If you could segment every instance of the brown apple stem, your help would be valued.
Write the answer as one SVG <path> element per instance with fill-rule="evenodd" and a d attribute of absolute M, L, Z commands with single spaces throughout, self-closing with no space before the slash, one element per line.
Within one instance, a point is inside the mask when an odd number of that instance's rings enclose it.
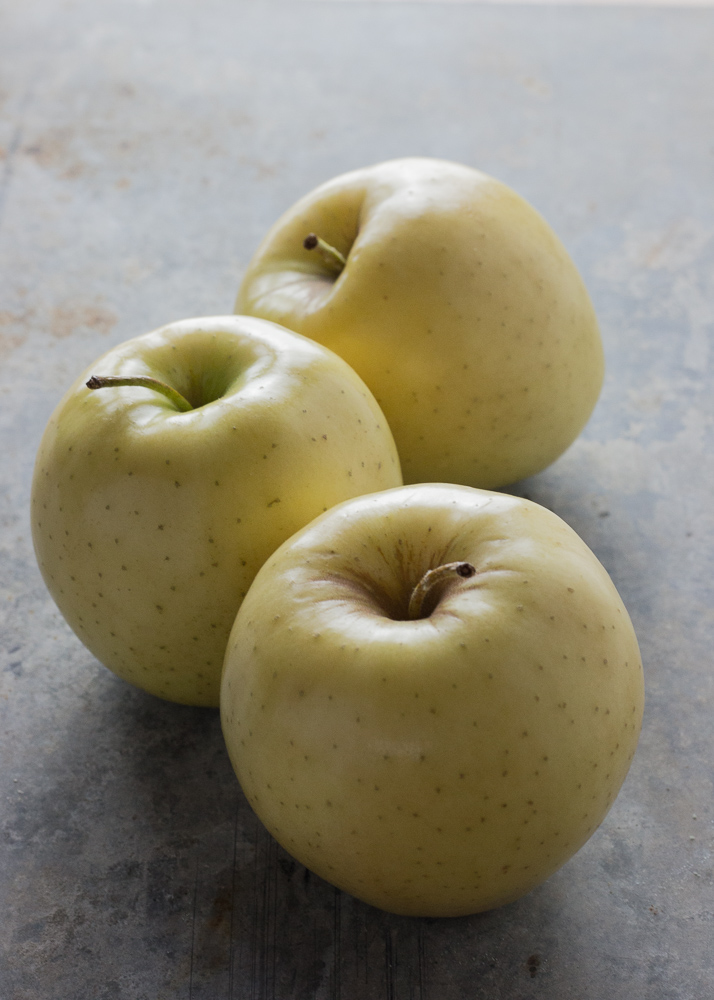
<path fill-rule="evenodd" d="M 85 385 L 92 390 L 111 387 L 134 386 L 149 388 L 162 394 L 170 400 L 179 411 L 184 412 L 192 410 L 192 406 L 184 396 L 171 386 L 157 379 L 147 376 L 128 377 L 116 376 L 92 376 Z"/>
<path fill-rule="evenodd" d="M 334 271 L 341 272 L 346 265 L 346 259 L 341 252 L 314 233 L 310 233 L 304 239 L 303 244 L 304 248 L 308 250 L 316 249 L 326 264 Z"/>
<path fill-rule="evenodd" d="M 442 565 L 427 571 L 413 590 L 410 599 L 408 609 L 408 620 L 416 620 L 423 617 L 423 607 L 428 596 L 441 585 L 456 578 L 469 578 L 475 575 L 476 571 L 474 566 L 470 563 L 465 561 L 458 561 Z"/>

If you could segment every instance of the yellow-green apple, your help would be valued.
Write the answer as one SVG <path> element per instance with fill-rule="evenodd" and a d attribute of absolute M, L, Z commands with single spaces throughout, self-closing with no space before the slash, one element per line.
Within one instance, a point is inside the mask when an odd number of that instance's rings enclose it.
<path fill-rule="evenodd" d="M 322 515 L 282 545 L 260 570 L 237 616 L 227 648 L 221 692 L 222 726 L 232 763 L 249 802 L 270 832 L 295 858 L 331 883 L 378 907 L 401 914 L 441 916 L 469 914 L 512 901 L 548 877 L 590 838 L 614 802 L 636 749 L 643 707 L 642 667 L 633 625 L 609 575 L 586 544 L 557 515 L 527 500 L 461 486 L 428 484 L 402 487 L 347 501 Z"/>
<path fill-rule="evenodd" d="M 359 494 L 401 484 L 397 454 L 389 428 L 371 393 L 345 362 L 323 347 L 274 324 L 255 318 L 229 316 L 183 320 L 123 343 L 100 358 L 72 385 L 51 417 L 38 450 L 32 488 L 32 532 L 38 562 L 48 588 L 65 619 L 94 655 L 119 676 L 158 696 L 182 703 L 217 706 L 224 650 L 238 607 L 258 569 L 279 544 L 330 506 Z"/>
<path fill-rule="evenodd" d="M 552 463 L 581 432 L 597 400 L 603 377 L 603 350 L 591 299 L 569 254 L 538 212 L 506 185 L 467 166 L 426 158 L 409 158 L 383 163 L 340 176 L 303 197 L 273 225 L 250 262 L 237 296 L 236 311 L 272 319 L 331 348 L 348 361 L 375 394 L 394 433 L 406 482 L 439 481 L 494 489 L 532 474 Z"/>

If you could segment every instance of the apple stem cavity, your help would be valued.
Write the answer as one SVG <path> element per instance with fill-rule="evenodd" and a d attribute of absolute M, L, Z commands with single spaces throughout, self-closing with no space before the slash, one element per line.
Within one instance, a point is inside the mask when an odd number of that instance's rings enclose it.
<path fill-rule="evenodd" d="M 304 248 L 308 250 L 316 249 L 326 265 L 332 270 L 340 273 L 346 265 L 346 258 L 341 252 L 314 233 L 310 233 L 305 238 L 303 242 Z"/>
<path fill-rule="evenodd" d="M 162 394 L 169 399 L 180 412 L 186 412 L 192 410 L 192 406 L 184 396 L 168 384 L 149 376 L 126 377 L 120 376 L 92 376 L 86 383 L 87 388 L 94 390 L 111 387 L 136 386 L 151 389 Z"/>
<path fill-rule="evenodd" d="M 409 602 L 407 615 L 409 620 L 416 620 L 429 616 L 423 612 L 428 598 L 433 597 L 438 588 L 446 582 L 459 578 L 466 579 L 475 575 L 476 569 L 471 563 L 464 561 L 457 561 L 441 565 L 427 571 L 413 590 Z"/>

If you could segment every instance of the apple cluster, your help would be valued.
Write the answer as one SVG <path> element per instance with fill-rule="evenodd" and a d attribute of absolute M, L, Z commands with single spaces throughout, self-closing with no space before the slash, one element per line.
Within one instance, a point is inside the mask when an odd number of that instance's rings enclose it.
<path fill-rule="evenodd" d="M 234 314 L 178 321 L 114 347 L 79 376 L 53 413 L 39 446 L 32 486 L 32 532 L 38 563 L 49 591 L 75 634 L 110 671 L 154 695 L 189 705 L 219 706 L 228 753 L 246 797 L 269 831 L 294 857 L 331 883 L 376 906 L 401 914 L 443 916 L 473 913 L 509 902 L 543 881 L 584 844 L 607 814 L 625 778 L 638 741 L 643 705 L 642 665 L 633 626 L 611 579 L 589 548 L 559 517 L 532 502 L 495 491 L 548 466 L 576 439 L 596 403 L 603 378 L 602 344 L 588 293 L 565 249 L 538 213 L 505 185 L 469 167 L 412 157 L 338 176 L 300 200 L 269 230 L 244 275 Z"/>

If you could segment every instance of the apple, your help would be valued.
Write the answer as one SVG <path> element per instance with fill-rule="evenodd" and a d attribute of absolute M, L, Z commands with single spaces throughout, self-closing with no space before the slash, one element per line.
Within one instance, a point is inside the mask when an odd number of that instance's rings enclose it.
<path fill-rule="evenodd" d="M 458 485 L 425 484 L 392 489 L 343 502 L 295 534 L 265 562 L 239 611 L 228 643 L 221 692 L 222 727 L 233 767 L 250 804 L 269 831 L 297 860 L 334 885 L 375 906 L 401 915 L 460 916 L 502 905 L 526 893 L 553 873 L 590 838 L 612 805 L 626 775 L 637 744 L 643 709 L 643 669 L 632 624 L 609 575 L 585 543 L 555 514 L 528 500 Z"/>
<path fill-rule="evenodd" d="M 406 482 L 449 482 L 494 489 L 536 473 L 554 461 L 580 434 L 598 399 L 603 377 L 603 353 L 597 320 L 585 286 L 565 248 L 537 211 L 504 184 L 467 166 L 429 158 L 405 158 L 353 171 L 322 185 L 298 201 L 271 228 L 251 260 L 238 293 L 236 311 L 273 320 L 326 345 L 348 361 L 374 393 L 393 431 Z"/>
<path fill-rule="evenodd" d="M 258 568 L 282 542 L 324 510 L 349 497 L 402 484 L 397 454 L 387 423 L 369 391 L 343 360 L 314 342 L 261 319 L 227 316 L 183 320 L 130 340 L 110 350 L 75 381 L 51 417 L 40 444 L 32 484 L 32 534 L 38 562 L 49 591 L 74 632 L 103 664 L 126 680 L 164 699 L 195 705 L 217 705 L 224 652 L 235 614 Z M 108 382 L 94 392 L 84 384 L 104 381 Z"/>

